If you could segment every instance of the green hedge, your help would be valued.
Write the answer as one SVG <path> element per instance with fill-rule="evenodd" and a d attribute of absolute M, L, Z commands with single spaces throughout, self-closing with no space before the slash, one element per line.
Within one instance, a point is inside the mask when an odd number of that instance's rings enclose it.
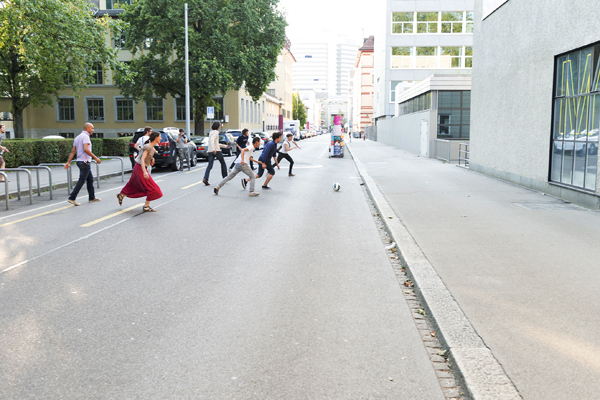
<path fill-rule="evenodd" d="M 37 165 L 41 163 L 66 163 L 73 146 L 74 139 L 55 140 L 43 139 L 6 139 L 1 142 L 10 152 L 2 154 L 8 168 L 12 168 L 24 165 Z M 128 145 L 131 138 L 101 139 L 91 138 L 92 150 L 95 155 L 99 157 L 106 156 L 124 156 L 128 155 Z"/>

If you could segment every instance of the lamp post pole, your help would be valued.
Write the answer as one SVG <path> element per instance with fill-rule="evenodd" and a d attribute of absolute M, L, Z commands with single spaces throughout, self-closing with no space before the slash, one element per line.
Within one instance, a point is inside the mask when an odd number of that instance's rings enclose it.
<path fill-rule="evenodd" d="M 189 63 L 188 32 L 188 5 L 189 4 L 185 3 L 185 10 L 184 14 L 185 22 L 185 97 L 186 119 L 186 133 L 188 136 L 191 135 L 190 128 L 190 100 L 189 77 Z"/>

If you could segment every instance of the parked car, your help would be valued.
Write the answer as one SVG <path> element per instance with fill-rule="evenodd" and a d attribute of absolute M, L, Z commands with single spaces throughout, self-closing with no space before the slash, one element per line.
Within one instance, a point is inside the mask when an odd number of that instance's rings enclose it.
<path fill-rule="evenodd" d="M 60 140 L 65 139 L 64 137 L 57 135 L 51 135 L 47 136 L 41 138 L 43 139 L 47 139 L 51 140 L 56 139 Z"/>
<path fill-rule="evenodd" d="M 263 149 L 266 144 L 271 141 L 271 139 L 266 133 L 262 132 L 254 132 L 256 133 L 252 133 L 251 138 L 258 137 L 261 139 L 258 149 Z"/>
<path fill-rule="evenodd" d="M 196 149 L 196 158 L 207 159 L 208 157 L 208 136 L 192 136 L 191 139 Z M 232 142 L 235 147 L 235 141 L 232 135 L 224 134 L 219 134 L 219 143 L 228 146 L 225 148 L 220 148 L 224 155 L 232 156 Z"/>
<path fill-rule="evenodd" d="M 176 134 L 172 131 L 158 131 L 161 136 L 161 141 L 155 148 L 157 151 L 154 156 L 155 163 L 154 167 L 169 167 L 174 171 L 180 170 L 181 162 L 177 151 Z M 138 151 L 134 146 L 140 137 L 144 135 L 143 129 L 139 129 L 134 135 L 129 145 L 129 157 L 133 167 L 135 163 L 135 159 L 138 155 Z M 191 166 L 195 166 L 197 162 L 196 150 L 196 146 L 191 140 L 187 143 Z"/>

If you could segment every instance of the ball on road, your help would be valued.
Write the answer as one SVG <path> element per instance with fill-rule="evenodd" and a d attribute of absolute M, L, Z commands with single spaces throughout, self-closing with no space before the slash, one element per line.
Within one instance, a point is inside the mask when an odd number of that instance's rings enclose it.
<path fill-rule="evenodd" d="M 333 182 L 333 190 L 335 191 L 339 191 L 341 187 L 339 183 L 335 182 L 334 184 Z"/>

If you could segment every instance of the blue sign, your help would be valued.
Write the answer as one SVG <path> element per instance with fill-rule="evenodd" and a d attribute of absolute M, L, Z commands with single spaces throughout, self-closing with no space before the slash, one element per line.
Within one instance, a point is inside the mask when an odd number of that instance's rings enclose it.
<path fill-rule="evenodd" d="M 214 107 L 207 107 L 207 119 L 214 119 Z"/>

